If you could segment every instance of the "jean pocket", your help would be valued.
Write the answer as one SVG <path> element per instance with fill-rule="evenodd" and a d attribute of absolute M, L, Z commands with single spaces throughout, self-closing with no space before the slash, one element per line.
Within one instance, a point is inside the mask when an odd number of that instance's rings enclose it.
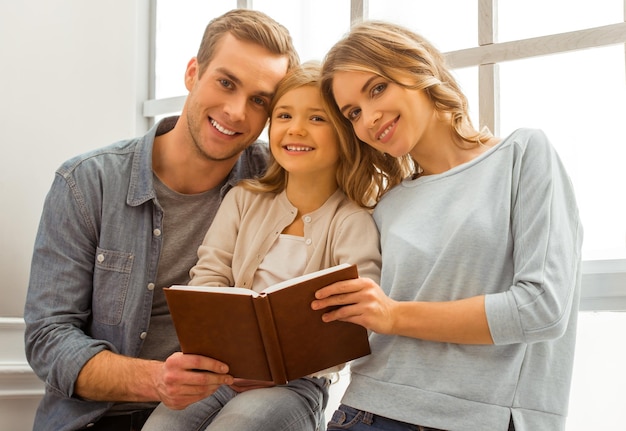
<path fill-rule="evenodd" d="M 93 293 L 92 306 L 93 318 L 98 322 L 109 325 L 117 325 L 121 322 L 125 301 L 129 286 L 130 278 L 134 257 L 132 253 L 128 253 L 97 248 L 96 254 L 93 284 Z"/>
<path fill-rule="evenodd" d="M 364 412 L 345 405 L 340 405 L 333 415 L 328 424 L 327 431 L 338 430 L 346 430 L 351 428 L 363 420 Z"/>

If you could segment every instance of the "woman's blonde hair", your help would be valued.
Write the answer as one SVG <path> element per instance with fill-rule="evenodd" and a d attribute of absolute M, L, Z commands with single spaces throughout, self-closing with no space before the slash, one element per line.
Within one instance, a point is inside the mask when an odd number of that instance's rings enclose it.
<path fill-rule="evenodd" d="M 469 117 L 467 100 L 455 79 L 446 65 L 443 55 L 427 40 L 402 26 L 380 21 L 368 21 L 355 25 L 345 37 L 334 45 L 325 57 L 322 72 L 322 93 L 336 115 L 341 115 L 343 127 L 348 127 L 354 133 L 351 123 L 342 116 L 334 100 L 332 89 L 334 73 L 339 71 L 372 73 L 405 88 L 424 90 L 433 103 L 436 110 L 449 115 L 452 129 L 466 148 L 483 144 L 493 136 L 487 128 L 477 131 L 473 126 Z M 361 159 L 354 162 L 370 164 L 374 180 L 372 186 L 376 191 L 377 200 L 388 190 L 410 174 L 418 172 L 419 166 L 408 155 L 395 158 L 379 152 L 360 140 Z"/>
<path fill-rule="evenodd" d="M 361 197 L 367 194 L 368 186 L 370 182 L 367 171 L 361 169 L 353 163 L 354 155 L 361 151 L 359 141 L 351 130 L 342 126 L 343 117 L 335 113 L 328 104 L 326 99 L 322 97 L 322 105 L 337 136 L 339 157 L 336 174 L 337 186 L 349 197 L 360 197 L 352 200 L 363 207 L 371 207 L 372 201 Z M 310 86 L 321 90 L 321 66 L 319 62 L 310 61 L 291 69 L 279 83 L 274 96 L 270 105 L 270 113 L 273 113 L 275 106 L 286 93 L 302 87 Z M 288 173 L 271 154 L 268 167 L 264 175 L 257 179 L 243 180 L 240 184 L 245 188 L 253 191 L 278 193 L 284 190 L 287 183 Z M 271 132 L 272 123 L 270 114 L 269 128 Z"/>

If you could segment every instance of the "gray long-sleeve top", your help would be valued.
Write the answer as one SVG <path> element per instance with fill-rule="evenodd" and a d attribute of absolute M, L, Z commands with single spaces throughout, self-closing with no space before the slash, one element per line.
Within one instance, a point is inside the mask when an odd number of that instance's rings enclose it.
<path fill-rule="evenodd" d="M 494 345 L 484 346 L 434 342 L 405 337 L 373 334 L 371 338 L 372 355 L 358 360 L 352 367 L 352 381 L 343 399 L 344 404 L 398 420 L 448 430 L 506 430 L 511 414 L 517 431 L 562 430 L 565 425 L 574 353 L 576 320 L 580 287 L 582 230 L 572 185 L 555 151 L 543 133 L 537 130 L 520 129 L 477 158 L 443 173 L 406 181 L 389 192 L 377 206 L 374 215 L 380 231 L 383 262 L 380 285 L 392 298 L 402 301 L 445 301 L 484 295 L 487 318 Z"/>

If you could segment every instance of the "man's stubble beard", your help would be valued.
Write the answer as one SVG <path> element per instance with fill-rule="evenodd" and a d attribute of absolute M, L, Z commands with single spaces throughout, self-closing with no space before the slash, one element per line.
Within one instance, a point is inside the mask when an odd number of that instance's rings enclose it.
<path fill-rule="evenodd" d="M 188 130 L 190 136 L 197 154 L 203 158 L 208 161 L 219 162 L 226 161 L 231 159 L 237 156 L 251 144 L 254 140 L 247 144 L 243 145 L 241 143 L 237 143 L 236 148 L 231 148 L 231 151 L 227 155 L 219 157 L 210 154 L 206 152 L 202 144 L 201 138 L 199 140 L 198 134 L 194 132 L 195 121 L 188 118 L 187 124 Z M 195 130 L 200 130 L 200 127 L 195 127 Z M 214 127 L 213 126 L 209 124 L 210 127 Z"/>

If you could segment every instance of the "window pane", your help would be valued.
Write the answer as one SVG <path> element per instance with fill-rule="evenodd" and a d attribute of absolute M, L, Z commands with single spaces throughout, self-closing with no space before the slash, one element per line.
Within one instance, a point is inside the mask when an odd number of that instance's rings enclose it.
<path fill-rule="evenodd" d="M 584 312 L 579 314 L 574 369 L 566 431 L 608 430 L 622 430 L 626 423 L 626 411 L 624 407 L 624 389 L 626 385 L 626 344 L 623 340 L 626 326 L 626 312 Z"/>
<path fill-rule="evenodd" d="M 188 0 L 181 2 L 174 0 L 158 0 L 156 22 L 156 70 L 155 99 L 186 95 L 183 78 L 187 63 L 197 52 L 204 29 L 211 19 L 237 7 L 237 0 L 232 0 L 217 2 L 208 2 L 204 0 Z M 288 28 L 293 38 L 295 46 L 302 60 L 322 60 L 324 55 L 339 38 L 349 30 L 350 16 L 350 1 L 336 3 L 332 0 L 310 0 L 294 2 L 277 2 L 273 0 L 254 0 L 254 9 L 263 11 Z"/>
<path fill-rule="evenodd" d="M 458 69 L 454 69 L 452 73 L 468 100 L 469 112 L 472 123 L 475 128 L 479 128 L 479 106 L 478 75 L 478 66 L 470 67 Z"/>
<path fill-rule="evenodd" d="M 296 48 L 302 61 L 317 60 L 321 61 L 326 53 L 336 41 L 349 30 L 350 20 L 350 2 L 345 0 L 337 2 L 336 0 L 311 0 L 289 1 L 263 0 L 254 0 L 253 8 L 266 13 L 289 29 Z"/>
<path fill-rule="evenodd" d="M 182 2 L 175 0 L 158 0 L 156 12 L 156 36 L 155 43 L 156 47 L 155 66 L 155 99 L 185 95 L 187 92 L 184 85 L 184 75 L 188 61 L 197 54 L 204 30 L 209 21 L 231 9 L 236 8 L 237 0 L 221 0 L 220 2 L 200 0 L 186 0 Z"/>
<path fill-rule="evenodd" d="M 498 1 L 498 41 L 508 41 L 559 33 L 623 22 L 624 0 L 603 0 L 599 2 L 595 0 L 526 0 L 522 1 Z"/>
<path fill-rule="evenodd" d="M 414 30 L 427 39 L 443 52 L 473 47 L 477 46 L 477 0 L 472 0 L 369 0 L 369 19 L 391 21 Z"/>
<path fill-rule="evenodd" d="M 504 63 L 500 64 L 501 100 L 501 128 L 503 136 L 520 127 L 530 127 L 543 129 L 557 149 L 574 183 L 584 228 L 583 259 L 626 258 L 626 201 L 623 197 L 626 180 L 626 170 L 623 166 L 626 155 L 626 134 L 622 131 L 626 113 L 626 90 L 623 45 L 574 52 Z"/>

